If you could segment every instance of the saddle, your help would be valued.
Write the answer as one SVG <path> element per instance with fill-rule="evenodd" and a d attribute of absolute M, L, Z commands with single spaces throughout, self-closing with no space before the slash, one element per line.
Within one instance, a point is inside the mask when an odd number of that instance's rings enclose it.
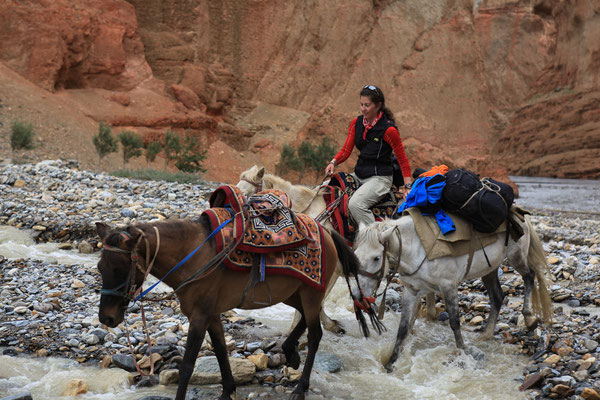
<path fill-rule="evenodd" d="M 306 215 L 292 212 L 290 199 L 285 192 L 275 189 L 266 190 L 246 198 L 236 186 L 224 185 L 215 190 L 209 200 L 210 208 L 202 213 L 208 217 L 213 230 L 229 219 L 235 220 L 224 226 L 215 236 L 218 253 L 235 241 L 240 243 L 224 258 L 223 265 L 232 270 L 249 272 L 258 269 L 259 274 L 258 281 L 264 281 L 265 274 L 292 275 L 322 292 L 325 288 L 325 278 L 322 264 L 324 257 L 322 246 L 322 228 L 314 219 Z"/>
<path fill-rule="evenodd" d="M 325 201 L 328 208 L 335 207 L 331 215 L 332 225 L 337 232 L 344 236 L 346 240 L 352 243 L 354 239 L 358 227 L 349 212 L 348 207 L 349 200 L 353 193 L 359 188 L 359 184 L 352 175 L 340 172 L 333 175 L 326 187 L 330 190 L 324 196 Z M 381 220 L 385 218 L 392 218 L 395 214 L 398 205 L 404 197 L 399 191 L 396 186 L 392 186 L 390 192 L 378 203 L 371 208 L 376 220 Z M 336 201 L 340 204 L 335 205 Z"/>
<path fill-rule="evenodd" d="M 497 240 L 497 234 L 506 232 L 507 228 L 507 224 L 503 222 L 496 231 L 491 233 L 483 233 L 475 231 L 471 223 L 465 219 L 455 214 L 448 213 L 454 223 L 456 230 L 446 234 L 442 234 L 439 226 L 434 216 L 430 215 L 423 215 L 421 210 L 417 207 L 412 207 L 403 211 L 402 216 L 409 215 L 413 220 L 417 234 L 426 252 L 427 259 L 432 260 L 443 257 L 450 256 L 455 257 L 471 253 L 476 249 L 487 246 Z"/>

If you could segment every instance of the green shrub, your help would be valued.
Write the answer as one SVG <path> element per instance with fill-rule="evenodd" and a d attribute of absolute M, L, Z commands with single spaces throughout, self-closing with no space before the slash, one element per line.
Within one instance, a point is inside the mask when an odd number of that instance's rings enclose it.
<path fill-rule="evenodd" d="M 292 171 L 297 171 L 299 174 L 299 179 L 301 182 L 305 172 L 312 170 L 316 173 L 316 180 L 323 174 L 328 162 L 332 159 L 335 154 L 335 150 L 327 138 L 323 138 L 320 144 L 317 146 L 308 141 L 303 141 L 300 145 L 297 150 L 286 144 L 283 147 L 277 167 L 278 173 L 283 174 Z"/>
<path fill-rule="evenodd" d="M 181 140 L 179 136 L 174 132 L 170 130 L 167 130 L 164 140 L 163 144 L 163 148 L 165 155 L 165 170 L 170 162 L 176 160 L 182 148 Z"/>
<path fill-rule="evenodd" d="M 20 121 L 16 121 L 12 124 L 11 129 L 10 142 L 12 150 L 27 149 L 34 149 L 34 133 L 33 126 Z"/>
<path fill-rule="evenodd" d="M 134 132 L 130 131 L 122 131 L 118 136 L 119 141 L 120 141 L 122 146 L 123 160 L 123 166 L 133 157 L 137 157 L 141 156 L 143 147 L 143 142 L 142 137 L 138 134 Z"/>
<path fill-rule="evenodd" d="M 100 161 L 107 155 L 111 153 L 116 152 L 118 147 L 118 143 L 116 139 L 111 132 L 111 128 L 109 125 L 105 125 L 103 121 L 100 121 L 99 126 L 99 130 L 97 135 L 93 136 L 93 141 L 96 151 L 99 156 Z"/>
<path fill-rule="evenodd" d="M 187 132 L 183 144 L 177 158 L 175 165 L 180 171 L 192 173 L 197 172 L 207 172 L 203 167 L 202 162 L 206 157 L 207 150 L 200 149 L 201 144 L 196 135 Z"/>
<path fill-rule="evenodd" d="M 157 155 L 162 151 L 162 145 L 160 142 L 156 141 L 152 141 L 146 146 L 145 155 L 145 157 L 147 162 L 147 166 L 156 159 Z"/>

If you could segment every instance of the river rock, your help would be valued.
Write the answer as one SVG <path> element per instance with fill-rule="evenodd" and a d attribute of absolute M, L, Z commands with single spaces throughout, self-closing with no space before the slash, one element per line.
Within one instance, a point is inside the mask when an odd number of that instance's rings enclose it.
<path fill-rule="evenodd" d="M 591 388 L 585 387 L 580 394 L 581 397 L 586 400 L 600 400 L 600 396 L 597 391 Z"/>
<path fill-rule="evenodd" d="M 85 254 L 89 254 L 93 253 L 93 248 L 88 242 L 84 240 L 79 243 L 78 248 L 79 252 Z"/>
<path fill-rule="evenodd" d="M 314 368 L 321 371 L 326 372 L 334 373 L 340 371 L 342 368 L 342 362 L 341 358 L 336 355 L 332 353 L 322 352 L 317 352 L 315 357 Z"/>
<path fill-rule="evenodd" d="M 116 354 L 112 356 L 112 361 L 114 365 L 118 367 L 127 371 L 132 372 L 136 371 L 136 369 L 134 361 L 131 355 L 120 354 Z"/>
<path fill-rule="evenodd" d="M 161 385 L 165 385 L 174 384 L 178 382 L 179 376 L 179 371 L 176 369 L 169 369 L 167 370 L 162 370 L 159 375 L 159 382 Z"/>
<path fill-rule="evenodd" d="M 88 384 L 84 380 L 80 379 L 71 379 L 67 384 L 65 389 L 63 393 L 64 396 L 69 396 L 74 397 L 80 394 L 84 394 L 88 392 Z"/>
<path fill-rule="evenodd" d="M 206 357 L 201 357 L 197 359 L 192 376 L 190 380 L 191 384 L 201 385 L 221 382 L 221 375 L 216 357 L 212 356 L 208 356 Z M 229 361 L 231 366 L 233 376 L 236 384 L 246 383 L 252 381 L 256 368 L 254 364 L 246 359 L 244 359 L 229 357 Z"/>
<path fill-rule="evenodd" d="M 248 360 L 252 362 L 256 367 L 257 370 L 261 371 L 266 369 L 268 365 L 268 356 L 265 354 L 256 354 L 248 356 Z"/>

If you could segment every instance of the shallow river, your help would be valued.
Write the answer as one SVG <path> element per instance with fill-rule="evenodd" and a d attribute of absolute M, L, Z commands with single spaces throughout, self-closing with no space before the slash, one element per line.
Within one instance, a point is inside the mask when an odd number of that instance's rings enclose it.
<path fill-rule="evenodd" d="M 526 395 L 518 391 L 519 379 L 527 362 L 527 358 L 515 355 L 517 347 L 503 344 L 499 338 L 488 342 L 478 342 L 476 334 L 465 331 L 467 343 L 475 346 L 485 353 L 485 359 L 478 361 L 456 350 L 452 333 L 447 325 L 416 320 L 415 335 L 410 337 L 404 352 L 395 365 L 395 371 L 390 374 L 384 372 L 380 361 L 387 359 L 391 353 L 399 318 L 398 314 L 387 312 L 384 320 L 389 332 L 366 339 L 360 337 L 358 327 L 350 308 L 350 301 L 345 283 L 338 282 L 326 304 L 326 312 L 343 323 L 347 331 L 346 335 L 340 337 L 325 331 L 319 351 L 337 354 L 344 366 L 339 373 L 328 373 L 314 370 L 311 379 L 311 389 L 327 398 L 336 399 L 398 398 L 407 399 L 525 399 Z M 31 392 L 35 399 L 69 399 L 61 395 L 70 381 L 78 377 L 89 384 L 89 393 L 76 397 L 80 399 L 138 399 L 146 395 L 174 395 L 175 387 L 156 387 L 145 389 L 135 389 L 129 386 L 126 372 L 116 369 L 102 370 L 98 368 L 82 366 L 72 360 L 0 356 L 0 397 L 27 391 Z M 59 250 L 55 244 L 36 245 L 27 232 L 10 227 L 0 227 L 0 254 L 8 258 L 31 258 L 66 264 L 96 265 L 98 255 L 83 255 L 73 251 Z M 253 311 L 236 310 L 241 314 L 252 317 L 268 326 L 274 334 L 287 332 L 293 315 L 292 310 L 283 304 L 261 310 Z"/>

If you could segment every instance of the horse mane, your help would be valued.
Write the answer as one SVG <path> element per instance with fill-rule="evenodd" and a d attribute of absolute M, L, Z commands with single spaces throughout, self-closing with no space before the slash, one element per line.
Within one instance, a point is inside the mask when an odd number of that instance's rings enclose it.
<path fill-rule="evenodd" d="M 166 221 L 148 222 L 135 223 L 113 230 L 106 239 L 107 245 L 117 246 L 123 238 L 121 233 L 125 232 L 133 236 L 138 233 L 138 229 L 148 234 L 154 234 L 153 227 L 158 227 L 161 237 L 166 237 L 184 241 L 197 234 L 201 225 L 206 231 L 211 231 L 210 225 L 207 218 L 201 218 L 197 221 L 186 219 L 175 219 Z"/>
<path fill-rule="evenodd" d="M 364 225 L 359 228 L 357 235 L 354 242 L 354 249 L 358 248 L 360 244 L 367 243 L 371 247 L 375 247 L 381 244 L 380 239 L 380 233 L 384 231 L 388 227 L 395 224 L 395 220 L 389 219 L 385 219 L 381 221 L 377 221 L 371 225 L 365 226 Z"/>
<path fill-rule="evenodd" d="M 263 180 L 264 188 L 267 189 L 276 188 L 288 193 L 292 201 L 293 208 L 294 210 L 303 211 L 309 207 L 310 203 L 314 198 L 316 194 L 316 191 L 306 186 L 298 184 L 294 184 L 278 176 L 268 173 L 264 175 Z"/>

